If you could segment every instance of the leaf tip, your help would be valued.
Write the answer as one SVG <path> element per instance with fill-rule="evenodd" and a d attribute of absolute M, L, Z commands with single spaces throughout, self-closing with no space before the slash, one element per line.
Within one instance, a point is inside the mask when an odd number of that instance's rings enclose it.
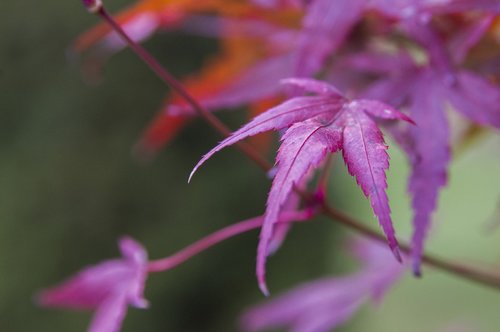
<path fill-rule="evenodd" d="M 403 120 L 411 124 L 416 126 L 417 125 L 415 121 L 410 117 L 402 113 L 402 120 Z"/>
<path fill-rule="evenodd" d="M 267 286 L 266 282 L 263 280 L 259 280 L 259 288 L 261 292 L 262 292 L 265 297 L 269 297 L 270 295 L 270 293 Z"/>
<path fill-rule="evenodd" d="M 413 273 L 414 277 L 419 278 L 423 277 L 422 276 L 420 261 L 415 261 L 413 264 Z"/>
<path fill-rule="evenodd" d="M 192 178 L 197 170 L 197 167 L 195 167 L 191 172 L 189 175 L 187 182 L 189 184 L 191 182 Z"/>
<path fill-rule="evenodd" d="M 396 242 L 396 244 L 390 246 L 392 252 L 394 256 L 399 263 L 403 263 L 403 261 L 401 253 L 399 247 Z"/>

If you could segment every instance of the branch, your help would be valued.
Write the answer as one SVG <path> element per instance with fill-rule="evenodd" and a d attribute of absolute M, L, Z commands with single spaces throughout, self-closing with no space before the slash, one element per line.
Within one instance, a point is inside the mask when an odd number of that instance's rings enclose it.
<path fill-rule="evenodd" d="M 132 40 L 123 29 L 105 9 L 102 3 L 98 3 L 98 7 L 92 7 L 89 11 L 96 14 L 109 24 L 114 31 L 122 38 L 140 59 L 146 63 L 151 70 L 164 82 L 185 99 L 198 114 L 213 128 L 223 137 L 231 136 L 231 130 L 227 127 L 215 116 L 201 105 L 183 86 L 172 74 L 168 71 L 144 48 L 139 44 Z M 260 155 L 253 147 L 240 141 L 237 145 L 239 149 L 264 171 L 268 171 L 271 167 L 267 160 Z"/>
<path fill-rule="evenodd" d="M 500 277 L 499 275 L 451 261 L 439 258 L 425 252 L 422 257 L 422 262 L 429 266 L 433 267 L 449 274 L 493 288 L 500 290 Z M 377 241 L 384 242 L 386 241 L 384 236 L 376 231 L 364 225 L 364 224 L 342 212 L 331 207 L 327 203 L 323 203 L 321 207 L 323 212 L 323 214 L 345 226 L 358 233 Z M 411 251 L 411 247 L 406 243 L 400 242 L 400 249 L 408 255 Z"/>

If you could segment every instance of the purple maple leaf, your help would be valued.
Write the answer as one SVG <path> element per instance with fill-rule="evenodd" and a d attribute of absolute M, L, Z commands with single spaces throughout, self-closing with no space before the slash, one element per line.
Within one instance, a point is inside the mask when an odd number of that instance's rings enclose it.
<path fill-rule="evenodd" d="M 432 77 L 432 73 L 428 72 L 422 76 L 420 80 L 416 82 L 412 92 L 412 104 L 409 112 L 418 125 L 409 130 L 406 144 L 410 147 L 407 151 L 412 165 L 412 170 L 409 181 L 409 189 L 413 197 L 412 204 L 414 211 L 414 231 L 412 241 L 414 274 L 420 275 L 420 262 L 423 249 L 423 243 L 429 227 L 431 214 L 436 208 L 439 189 L 447 183 L 447 169 L 450 159 L 449 134 L 449 128 L 445 113 L 441 85 Z"/>
<path fill-rule="evenodd" d="M 147 277 L 147 253 L 141 245 L 129 237 L 125 237 L 118 242 L 123 258 L 106 261 L 97 265 L 86 268 L 70 279 L 53 288 L 41 291 L 37 299 L 39 304 L 46 307 L 58 307 L 82 310 L 96 310 L 87 332 L 118 332 L 126 313 L 128 305 L 138 308 L 146 308 L 148 303 L 143 296 L 144 283 Z"/>
<path fill-rule="evenodd" d="M 314 0 L 308 5 L 303 22 L 302 33 L 297 51 L 298 56 L 297 65 L 297 75 L 307 77 L 315 73 L 322 68 L 327 57 L 334 53 L 344 42 L 348 34 L 356 23 L 361 19 L 363 10 L 367 0 L 341 0 L 337 1 L 325 0 Z"/>
<path fill-rule="evenodd" d="M 327 59 L 335 53 L 347 40 L 354 27 L 360 22 L 365 12 L 376 11 L 385 16 L 401 22 L 411 19 L 429 19 L 433 13 L 447 13 L 462 12 L 468 10 L 480 10 L 487 11 L 493 14 L 500 10 L 499 0 L 447 0 L 443 1 L 427 0 L 346 0 L 312 0 L 307 4 L 298 43 L 296 50 L 297 55 L 296 76 L 309 77 L 323 68 Z"/>
<path fill-rule="evenodd" d="M 274 96 L 278 93 L 280 86 L 280 80 L 290 75 L 292 71 L 292 61 L 289 55 L 281 55 L 259 61 L 249 68 L 241 72 L 235 80 L 213 95 L 202 98 L 199 101 L 201 105 L 211 111 L 224 108 L 232 108 L 256 101 L 264 98 Z M 166 106 L 165 114 L 174 115 L 197 115 L 190 105 L 171 104 Z"/>
<path fill-rule="evenodd" d="M 355 273 L 341 277 L 327 278 L 302 285 L 291 291 L 268 302 L 259 305 L 246 311 L 242 317 L 241 322 L 244 329 L 248 331 L 260 331 L 268 328 L 283 327 L 289 327 L 289 331 L 302 332 L 321 332 L 330 331 L 346 322 L 369 298 L 380 301 L 383 296 L 398 280 L 405 269 L 404 265 L 396 263 L 380 244 L 367 241 L 357 240 L 352 247 L 355 256 L 363 262 L 363 266 L 361 270 Z"/>
<path fill-rule="evenodd" d="M 388 200 L 385 190 L 387 186 L 385 172 L 389 165 L 385 142 L 373 118 L 390 119 L 399 119 L 412 122 L 408 117 L 391 107 L 378 101 L 368 100 L 350 101 L 339 93 L 337 89 L 323 82 L 310 79 L 288 79 L 283 82 L 306 91 L 319 94 L 319 96 L 306 96 L 293 98 L 258 116 L 219 144 L 204 156 L 193 169 L 190 179 L 199 167 L 216 152 L 245 138 L 269 130 L 286 130 L 281 140 L 281 145 L 276 158 L 276 172 L 269 195 L 257 253 L 257 277 L 260 287 L 264 294 L 268 293 L 265 281 L 265 264 L 269 251 L 269 245 L 278 216 L 294 187 L 306 181 L 311 171 L 318 167 L 327 154 L 341 150 L 349 171 L 356 179 L 363 192 L 370 200 L 372 207 L 387 238 L 390 247 L 396 257 L 400 260 L 398 246 L 391 220 Z"/>
<path fill-rule="evenodd" d="M 292 225 L 291 223 L 278 223 L 274 229 L 268 245 L 268 255 L 274 254 L 281 246 L 285 240 L 288 233 Z M 282 210 L 283 212 L 290 211 L 297 211 L 300 204 L 300 196 L 295 193 L 291 193 L 287 201 L 283 206 Z M 302 185 L 297 185 L 297 187 L 302 188 Z"/>
<path fill-rule="evenodd" d="M 445 45 L 431 24 L 416 21 L 406 22 L 407 31 L 428 51 L 429 63 L 420 67 L 412 62 L 394 62 L 394 68 L 386 77 L 376 82 L 368 88 L 364 95 L 370 98 L 375 98 L 399 106 L 408 106 L 411 116 L 418 125 L 401 131 L 391 130 L 396 139 L 402 146 L 408 155 L 412 168 L 409 183 L 409 190 L 412 196 L 412 204 L 414 211 L 414 232 L 412 241 L 414 274 L 420 274 L 420 262 L 424 243 L 430 224 L 431 216 L 437 205 L 439 190 L 447 183 L 447 171 L 450 158 L 449 126 L 445 111 L 446 103 L 452 104 L 453 109 L 476 123 L 500 128 L 500 89 L 482 77 L 470 71 L 455 68 L 465 57 L 469 49 L 478 41 L 490 22 L 488 16 L 466 29 L 457 37 L 450 41 L 450 45 Z"/>

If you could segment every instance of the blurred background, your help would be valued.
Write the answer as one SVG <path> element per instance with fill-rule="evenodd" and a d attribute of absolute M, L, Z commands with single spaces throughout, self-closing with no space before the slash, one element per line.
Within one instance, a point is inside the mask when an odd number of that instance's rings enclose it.
<path fill-rule="evenodd" d="M 0 332 L 85 331 L 91 314 L 41 309 L 32 300 L 39 289 L 55 284 L 87 265 L 118 256 L 116 241 L 122 234 L 129 234 L 144 244 L 152 258 L 163 257 L 218 228 L 263 213 L 269 182 L 259 170 L 233 149 L 221 153 L 204 166 L 188 187 L 187 176 L 202 154 L 218 142 L 219 137 L 201 121 L 194 122 L 150 164 L 141 164 L 132 157 L 131 149 L 142 131 L 158 110 L 168 89 L 129 51 L 121 52 L 107 64 L 100 83 L 86 84 L 77 62 L 68 60 L 67 49 L 74 38 L 97 22 L 96 18 L 86 13 L 79 1 L 27 1 L 1 0 L 0 5 L 0 220 Z M 255 254 L 258 234 L 254 231 L 230 240 L 204 253 L 177 269 L 149 277 L 146 294 L 152 305 L 148 311 L 130 309 L 122 331 L 238 331 L 237 318 L 244 308 L 264 300 L 258 290 L 254 276 Z M 457 156 L 450 173 L 450 187 L 443 192 L 428 250 L 441 256 L 475 264 L 488 264 L 495 269 L 500 261 L 500 231 L 493 225 L 500 222 L 499 138 L 493 133 Z M 341 331 L 445 331 L 448 325 L 470 326 L 472 331 L 497 331 L 500 324 L 500 292 L 467 282 L 426 268 L 422 280 L 406 277 L 379 305 L 367 306 Z M 278 294 L 301 282 L 345 270 L 349 258 L 343 248 L 343 240 L 349 232 L 320 217 L 317 222 L 294 227 L 281 250 L 269 262 L 268 279 L 273 294 Z M 144 45 L 179 77 L 196 70 L 218 48 L 214 40 L 164 32 Z M 407 165 L 397 148 L 391 148 L 392 167 L 389 173 L 389 193 L 397 230 L 401 238 L 409 239 L 411 214 L 406 189 Z M 337 158 L 332 174 L 330 200 L 338 207 L 376 227 L 369 205 Z M 226 112 L 219 115 L 234 129 L 244 121 L 243 112 Z M 108 2 L 109 10 L 115 11 L 132 2 L 117 0 Z"/>

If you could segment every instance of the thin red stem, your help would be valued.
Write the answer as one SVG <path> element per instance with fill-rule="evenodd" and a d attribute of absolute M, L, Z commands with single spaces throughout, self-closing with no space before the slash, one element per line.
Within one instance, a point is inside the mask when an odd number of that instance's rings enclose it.
<path fill-rule="evenodd" d="M 231 130 L 227 127 L 216 117 L 202 106 L 183 86 L 173 75 L 169 72 L 144 48 L 139 44 L 132 40 L 123 29 L 106 10 L 102 5 L 96 12 L 101 18 L 109 24 L 112 28 L 127 44 L 135 53 L 140 58 L 141 58 L 157 76 L 186 100 L 199 115 L 213 128 L 223 137 L 227 137 L 231 135 Z M 237 145 L 241 151 L 256 163 L 263 170 L 268 171 L 271 167 L 269 163 L 251 146 L 240 141 Z"/>
<path fill-rule="evenodd" d="M 194 256 L 215 245 L 235 236 L 260 227 L 262 225 L 264 218 L 263 216 L 253 218 L 228 226 L 213 233 L 201 239 L 172 255 L 165 258 L 152 261 L 148 264 L 148 272 L 162 272 L 173 268 L 185 262 Z M 298 222 L 308 220 L 313 216 L 309 211 L 301 211 L 299 212 L 285 212 L 280 216 L 279 223 L 283 223 Z"/>

